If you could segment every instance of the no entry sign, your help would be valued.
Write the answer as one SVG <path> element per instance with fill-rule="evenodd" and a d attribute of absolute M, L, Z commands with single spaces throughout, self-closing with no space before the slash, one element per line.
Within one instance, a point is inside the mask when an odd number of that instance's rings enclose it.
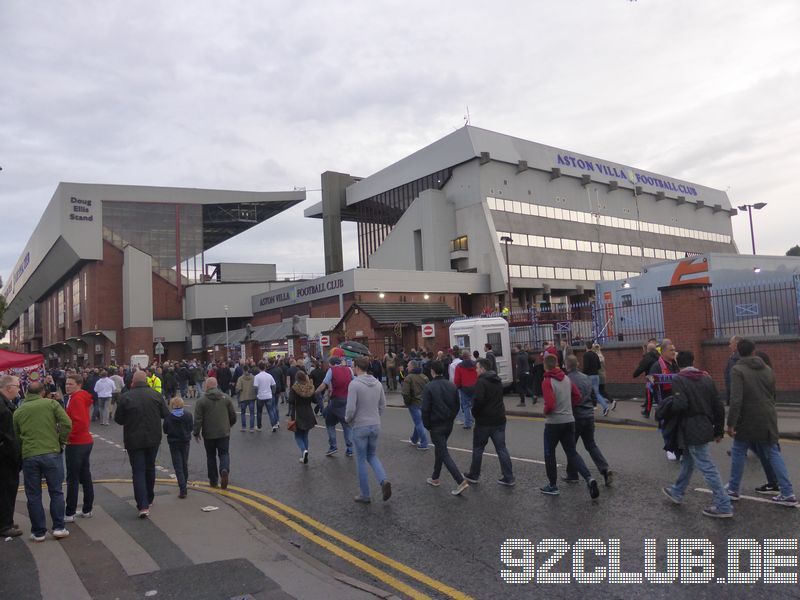
<path fill-rule="evenodd" d="M 435 337 L 435 328 L 434 324 L 423 324 L 421 328 L 422 332 L 422 338 L 428 338 Z"/>
<path fill-rule="evenodd" d="M 327 335 L 321 335 L 319 339 L 320 346 L 326 347 L 330 346 L 330 337 Z"/>

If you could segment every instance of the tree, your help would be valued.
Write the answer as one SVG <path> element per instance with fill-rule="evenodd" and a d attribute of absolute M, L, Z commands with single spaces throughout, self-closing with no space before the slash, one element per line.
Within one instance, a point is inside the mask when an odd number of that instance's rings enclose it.
<path fill-rule="evenodd" d="M 795 245 L 786 252 L 787 257 L 788 256 L 800 256 L 800 245 Z"/>

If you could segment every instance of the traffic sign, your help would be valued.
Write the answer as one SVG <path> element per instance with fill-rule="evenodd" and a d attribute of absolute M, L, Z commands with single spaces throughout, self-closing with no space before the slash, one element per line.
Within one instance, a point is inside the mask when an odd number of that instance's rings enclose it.
<path fill-rule="evenodd" d="M 428 338 L 435 337 L 435 325 L 430 323 L 428 324 L 422 324 L 421 331 L 422 329 L 422 338 Z"/>
<path fill-rule="evenodd" d="M 328 347 L 331 345 L 330 342 L 330 336 L 326 335 L 320 335 L 319 340 L 320 346 L 324 347 Z"/>
<path fill-rule="evenodd" d="M 164 353 L 164 347 L 163 345 L 160 341 L 156 344 L 155 349 L 155 353 L 158 355 L 163 355 Z"/>

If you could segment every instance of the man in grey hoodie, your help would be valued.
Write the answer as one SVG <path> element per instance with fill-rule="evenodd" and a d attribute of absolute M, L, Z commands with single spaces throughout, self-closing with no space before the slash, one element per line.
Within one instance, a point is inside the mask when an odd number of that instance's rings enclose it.
<path fill-rule="evenodd" d="M 568 377 L 578 390 L 581 398 L 578 404 L 573 406 L 572 411 L 575 418 L 575 441 L 582 439 L 584 447 L 590 455 L 597 468 L 604 478 L 606 486 L 611 486 L 613 479 L 613 472 L 609 470 L 609 466 L 595 440 L 595 421 L 594 412 L 597 401 L 592 383 L 588 376 L 578 370 L 578 358 L 573 354 L 569 354 L 564 359 Z M 567 462 L 567 476 L 561 479 L 569 483 L 575 483 L 579 481 L 577 470 L 573 463 Z"/>
<path fill-rule="evenodd" d="M 198 401 L 195 407 L 195 418 L 193 432 L 196 441 L 200 441 L 201 432 L 206 452 L 209 482 L 212 487 L 217 487 L 219 481 L 222 489 L 226 489 L 229 481 L 230 461 L 229 451 L 230 433 L 231 426 L 235 425 L 237 418 L 232 399 L 220 389 L 216 378 L 210 377 L 205 380 L 205 393 Z M 217 463 L 217 453 L 219 457 L 219 467 Z"/>
<path fill-rule="evenodd" d="M 381 486 L 384 502 L 391 497 L 392 490 L 383 467 L 376 453 L 381 421 L 380 417 L 386 405 L 384 390 L 380 382 L 367 372 L 369 368 L 369 359 L 362 357 L 355 360 L 353 364 L 355 377 L 349 385 L 345 413 L 345 420 L 353 429 L 353 435 L 356 452 L 358 475 L 361 493 L 353 499 L 360 503 L 371 503 L 368 478 L 367 463 L 371 466 Z"/>

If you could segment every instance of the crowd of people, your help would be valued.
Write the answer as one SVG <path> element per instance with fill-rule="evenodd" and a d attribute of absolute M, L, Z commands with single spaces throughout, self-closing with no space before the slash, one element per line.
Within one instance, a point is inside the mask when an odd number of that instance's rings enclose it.
<path fill-rule="evenodd" d="M 67 523 L 92 516 L 94 496 L 90 464 L 93 441 L 89 428 L 92 420 L 105 427 L 112 420 L 122 426 L 139 518 L 147 518 L 154 499 L 155 462 L 164 434 L 167 438 L 180 498 L 187 498 L 188 460 L 192 438 L 204 444 L 209 485 L 226 489 L 231 478 L 230 435 L 238 421 L 241 433 L 257 433 L 266 428 L 265 411 L 273 434 L 281 428 L 281 407 L 285 406 L 286 428 L 293 432 L 303 466 L 310 460 L 309 436 L 321 414 L 327 434 L 327 458 L 339 453 L 337 426 L 341 428 L 346 457 L 355 457 L 360 503 L 372 502 L 368 476 L 371 468 L 385 502 L 392 496 L 392 484 L 376 452 L 387 391 L 399 391 L 412 421 L 409 442 L 422 452 L 434 446 L 433 470 L 426 483 L 439 488 L 443 466 L 454 480 L 453 496 L 480 482 L 484 450 L 491 439 L 500 465 L 500 486 L 517 484 L 506 440 L 505 392 L 491 345 L 487 344 L 482 357 L 456 347 L 435 353 L 417 350 L 347 360 L 337 347 L 326 360 L 309 357 L 201 364 L 195 361 L 168 362 L 143 369 L 122 365 L 109 369 L 53 370 L 44 377 L 29 376 L 23 393 L 18 376 L 2 375 L 0 384 L 0 537 L 23 534 L 12 518 L 21 470 L 34 541 L 45 541 L 47 529 L 42 502 L 42 479 L 48 489 L 53 538 L 68 537 Z M 677 352 L 671 340 L 649 340 L 634 376 L 647 375 L 643 416 L 655 411 L 668 459 L 681 461 L 680 476 L 662 492 L 673 502 L 680 505 L 695 467 L 701 472 L 714 493 L 714 503 L 702 512 L 709 517 L 732 517 L 732 502 L 738 501 L 745 458 L 749 450 L 760 458 L 768 482 L 755 491 L 772 495 L 774 503 L 794 507 L 797 503 L 780 450 L 775 402 L 775 380 L 768 357 L 757 352 L 751 340 L 731 338 L 732 354 L 725 373 L 728 414 L 711 376 L 695 367 L 692 352 Z M 599 484 L 576 448 L 581 440 L 605 486 L 611 486 L 615 476 L 595 439 L 595 412 L 599 406 L 605 416 L 617 406 L 604 390 L 605 359 L 599 346 L 588 342 L 580 362 L 571 346 L 547 344 L 537 353 L 518 345 L 515 354 L 515 381 L 521 404 L 543 400 L 545 420 L 543 442 L 547 482 L 539 490 L 549 496 L 559 495 L 556 449 L 560 444 L 568 460 L 561 482 L 576 483 L 583 479 L 592 500 L 600 496 Z M 448 439 L 456 423 L 473 433 L 470 467 L 462 473 L 448 451 Z M 709 454 L 710 443 L 719 442 L 725 433 L 732 437 L 730 478 L 725 485 Z M 194 401 L 193 414 L 184 404 Z M 66 475 L 66 499 L 61 488 Z"/>

